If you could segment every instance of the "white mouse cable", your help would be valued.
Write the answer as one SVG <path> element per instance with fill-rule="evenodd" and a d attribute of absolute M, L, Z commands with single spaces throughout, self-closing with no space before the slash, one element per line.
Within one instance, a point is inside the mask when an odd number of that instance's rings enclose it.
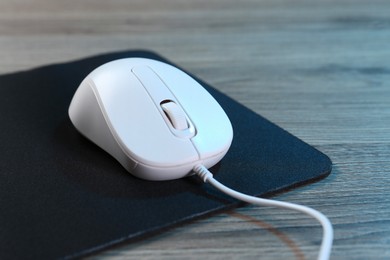
<path fill-rule="evenodd" d="M 323 228 L 323 236 L 321 246 L 318 257 L 318 260 L 327 260 L 330 256 L 333 239 L 333 230 L 332 225 L 328 218 L 320 212 L 309 207 L 291 203 L 278 201 L 275 200 L 265 199 L 247 195 L 236 191 L 229 188 L 214 179 L 212 174 L 204 165 L 198 165 L 193 168 L 193 171 L 205 182 L 207 182 L 222 192 L 232 197 L 242 201 L 260 206 L 271 206 L 295 210 L 306 214 L 318 220 L 321 224 Z"/>

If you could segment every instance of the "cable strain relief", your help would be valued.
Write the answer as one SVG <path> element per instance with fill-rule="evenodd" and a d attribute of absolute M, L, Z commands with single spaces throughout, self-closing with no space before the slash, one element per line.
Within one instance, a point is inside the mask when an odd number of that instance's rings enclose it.
<path fill-rule="evenodd" d="M 202 182 L 207 182 L 208 179 L 213 177 L 212 173 L 204 166 L 202 165 L 196 165 L 193 169 L 193 171 L 204 181 Z"/>

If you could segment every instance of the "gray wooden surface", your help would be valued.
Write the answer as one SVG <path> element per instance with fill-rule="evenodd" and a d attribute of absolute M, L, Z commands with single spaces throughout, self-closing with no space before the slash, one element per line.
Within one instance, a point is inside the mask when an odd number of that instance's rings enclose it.
<path fill-rule="evenodd" d="M 2 0 L 0 6 L 0 73 L 13 72 L 52 63 L 73 60 L 96 54 L 128 49 L 151 49 L 163 55 L 222 91 L 330 156 L 334 163 L 333 174 L 322 181 L 279 195 L 276 199 L 308 205 L 325 213 L 334 224 L 335 234 L 332 259 L 390 259 L 390 9 L 390 1 L 247 1 L 222 0 L 208 1 L 184 1 L 172 0 L 154 1 L 100 0 L 78 1 L 33 0 L 28 1 Z M 91 258 L 168 259 L 315 259 L 322 231 L 315 221 L 301 214 L 277 209 L 247 206 L 190 223 L 136 243 L 124 244 L 99 253 Z"/>

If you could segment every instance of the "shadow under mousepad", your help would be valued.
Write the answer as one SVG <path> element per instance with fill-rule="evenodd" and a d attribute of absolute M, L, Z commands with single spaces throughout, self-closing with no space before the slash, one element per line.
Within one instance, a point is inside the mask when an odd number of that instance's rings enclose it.
<path fill-rule="evenodd" d="M 82 80 L 95 68 L 111 60 L 130 57 L 144 57 L 169 62 L 157 54 L 147 51 L 124 51 L 84 59 L 72 62 L 47 66 L 25 71 L 0 76 L 0 120 L 1 124 L 0 143 L 0 224 L 0 259 L 30 259 L 75 257 L 84 255 L 123 241 L 152 234 L 179 223 L 237 204 L 236 200 L 229 198 L 193 177 L 173 181 L 157 182 L 140 180 L 127 173 L 117 161 L 78 133 L 69 120 L 67 110 L 74 93 Z M 233 143 L 225 158 L 211 170 L 221 182 L 234 189 L 253 195 L 265 195 L 303 184 L 327 176 L 331 170 L 331 162 L 328 157 L 205 83 L 197 79 L 215 98 L 225 110 L 232 123 L 234 131 Z"/>

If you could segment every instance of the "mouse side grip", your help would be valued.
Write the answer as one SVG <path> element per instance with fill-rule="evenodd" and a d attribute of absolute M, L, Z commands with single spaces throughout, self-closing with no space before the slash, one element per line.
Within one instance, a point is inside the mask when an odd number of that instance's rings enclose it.
<path fill-rule="evenodd" d="M 136 167 L 136 163 L 128 158 L 119 146 L 107 125 L 106 120 L 103 115 L 92 86 L 93 82 L 87 77 L 81 84 L 74 96 L 71 102 L 68 113 L 73 124 L 80 133 L 89 139 L 111 155 L 119 161 L 123 167 L 130 171 Z"/>

